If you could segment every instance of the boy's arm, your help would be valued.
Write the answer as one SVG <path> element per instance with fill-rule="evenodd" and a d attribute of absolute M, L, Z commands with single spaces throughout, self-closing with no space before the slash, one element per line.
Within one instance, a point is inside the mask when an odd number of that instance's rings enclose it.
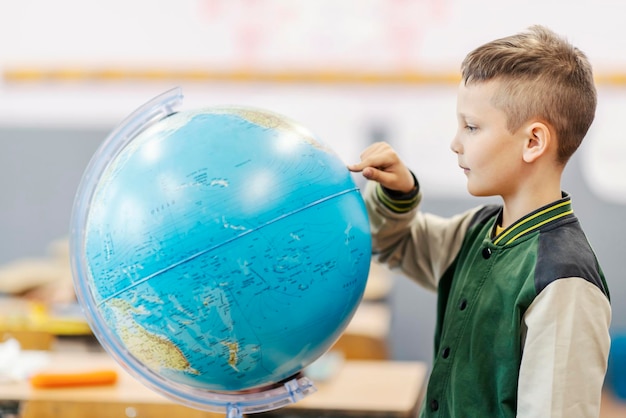
<path fill-rule="evenodd" d="M 596 286 L 581 278 L 567 278 L 557 280 L 548 286 L 540 293 L 524 315 L 523 324 L 525 333 L 518 391 L 518 417 L 587 418 L 599 416 L 602 387 L 606 371 L 610 342 L 609 330 L 611 311 L 608 299 Z"/>
<path fill-rule="evenodd" d="M 418 211 L 418 207 L 421 197 L 417 188 L 412 199 L 410 194 L 401 196 L 382 188 L 380 184 L 370 181 L 365 188 L 364 195 L 370 221 L 374 252 L 379 262 L 386 263 L 391 269 L 399 269 L 402 273 L 428 288 L 435 289 L 441 276 L 457 255 L 471 219 L 479 207 L 451 218 L 444 218 Z"/>

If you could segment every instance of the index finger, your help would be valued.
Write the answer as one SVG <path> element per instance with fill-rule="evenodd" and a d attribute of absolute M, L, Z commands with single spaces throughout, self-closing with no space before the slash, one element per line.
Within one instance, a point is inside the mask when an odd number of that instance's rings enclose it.
<path fill-rule="evenodd" d="M 360 161 L 362 162 L 347 165 L 348 170 L 354 172 L 360 172 L 364 169 L 370 166 L 366 161 Z"/>
<path fill-rule="evenodd" d="M 381 153 L 389 148 L 388 144 L 382 142 L 378 142 L 371 145 L 364 150 L 360 155 L 361 162 L 353 164 L 347 166 L 350 171 L 359 172 L 368 167 L 376 167 L 379 162 Z"/>

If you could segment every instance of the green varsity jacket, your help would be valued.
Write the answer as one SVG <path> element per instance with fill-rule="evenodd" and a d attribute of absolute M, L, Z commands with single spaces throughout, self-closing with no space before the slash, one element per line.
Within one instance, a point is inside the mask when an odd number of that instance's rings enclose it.
<path fill-rule="evenodd" d="M 420 417 L 457 417 L 480 418 L 511 417 L 562 417 L 573 418 L 598 417 L 601 393 L 610 344 L 609 329 L 611 312 L 607 284 L 594 254 L 572 209 L 570 197 L 564 193 L 562 199 L 528 214 L 495 237 L 494 232 L 502 207 L 493 205 L 478 207 L 449 219 L 418 211 L 420 193 L 408 197 L 394 196 L 375 183 L 369 182 L 365 195 L 372 229 L 374 252 L 379 260 L 438 293 L 437 319 L 434 340 L 434 359 Z"/>

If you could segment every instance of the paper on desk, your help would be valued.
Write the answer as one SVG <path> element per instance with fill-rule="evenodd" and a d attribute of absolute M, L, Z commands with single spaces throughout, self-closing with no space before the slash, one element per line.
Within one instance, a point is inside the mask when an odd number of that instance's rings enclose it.
<path fill-rule="evenodd" d="M 18 341 L 14 339 L 10 339 L 0 344 L 0 382 L 5 382 L 25 380 L 32 374 L 48 364 L 50 360 L 48 354 L 44 351 L 22 350 Z"/>

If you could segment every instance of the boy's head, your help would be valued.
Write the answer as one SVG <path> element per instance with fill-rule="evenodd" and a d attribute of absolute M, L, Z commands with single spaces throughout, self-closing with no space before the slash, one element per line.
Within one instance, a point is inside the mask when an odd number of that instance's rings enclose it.
<path fill-rule="evenodd" d="M 533 26 L 526 32 L 496 40 L 483 45 L 468 54 L 461 66 L 462 80 L 467 85 L 494 80 L 499 82 L 500 87 L 493 97 L 493 105 L 506 113 L 508 130 L 513 132 L 531 119 L 536 119 L 546 123 L 553 129 L 558 143 L 557 158 L 560 163 L 565 164 L 581 143 L 594 118 L 597 100 L 591 65 L 584 53 L 548 29 L 541 26 Z"/>

